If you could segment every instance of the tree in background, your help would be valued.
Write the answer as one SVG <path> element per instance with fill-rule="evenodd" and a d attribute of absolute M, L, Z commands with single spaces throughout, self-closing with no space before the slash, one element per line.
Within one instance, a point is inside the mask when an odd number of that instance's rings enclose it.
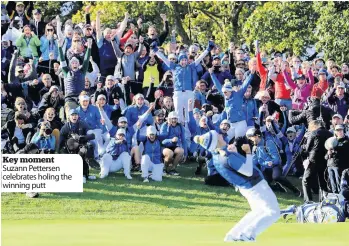
<path fill-rule="evenodd" d="M 339 61 L 349 61 L 349 41 L 348 37 L 349 29 L 349 2 L 245 2 L 241 1 L 233 2 L 202 1 L 198 2 L 173 1 L 169 2 L 150 2 L 146 1 L 128 2 L 108 2 L 104 1 L 94 2 L 38 2 L 34 5 L 44 10 L 44 15 L 52 19 L 55 15 L 65 13 L 64 19 L 72 18 L 74 23 L 84 22 L 84 14 L 83 7 L 91 4 L 91 18 L 95 20 L 95 15 L 98 10 L 104 11 L 101 17 L 102 24 L 106 27 L 116 27 L 117 23 L 123 19 L 125 12 L 129 12 L 133 18 L 132 22 L 136 23 L 139 16 L 142 16 L 145 26 L 155 24 L 159 31 L 163 28 L 160 13 L 166 13 L 171 30 L 176 30 L 178 40 L 187 44 L 195 42 L 204 44 L 213 34 L 216 38 L 216 43 L 226 48 L 231 40 L 238 45 L 245 43 L 251 48 L 254 40 L 259 39 L 262 49 L 269 52 L 278 51 L 285 51 L 297 55 L 304 55 L 307 47 L 315 45 L 317 51 L 323 51 L 326 58 L 332 57 Z M 61 6 L 66 6 L 64 10 Z"/>
<path fill-rule="evenodd" d="M 312 2 L 268 2 L 261 6 L 258 6 L 248 18 L 243 27 L 243 36 L 245 37 L 248 44 L 252 44 L 254 40 L 259 40 L 263 49 L 269 52 L 278 51 L 286 51 L 296 55 L 302 55 L 307 47 L 315 43 L 315 37 L 314 33 L 315 27 L 315 21 L 317 18 L 317 13 L 314 12 L 312 6 Z"/>
<path fill-rule="evenodd" d="M 323 50 L 326 58 L 334 58 L 338 62 L 349 61 L 349 2 L 313 2 L 314 8 L 319 14 L 319 18 L 317 19 L 316 26 L 315 36 L 318 40 L 316 43 L 316 49 Z"/>

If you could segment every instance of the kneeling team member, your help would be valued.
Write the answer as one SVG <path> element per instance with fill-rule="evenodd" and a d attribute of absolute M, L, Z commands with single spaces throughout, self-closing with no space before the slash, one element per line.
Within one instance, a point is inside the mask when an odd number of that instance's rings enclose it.
<path fill-rule="evenodd" d="M 179 118 L 177 113 L 174 111 L 168 115 L 168 121 L 162 125 L 159 138 L 165 148 L 163 150 L 164 160 L 166 167 L 166 172 L 170 175 L 178 176 L 180 174 L 176 170 L 178 163 L 182 160 L 183 156 L 187 158 L 187 143 L 185 137 L 185 129 L 178 121 Z"/>
<path fill-rule="evenodd" d="M 123 168 L 124 170 L 124 174 L 127 179 L 131 180 L 132 178 L 130 174 L 131 164 L 131 157 L 128 149 L 127 142 L 125 138 L 126 133 L 124 129 L 118 129 L 115 138 L 111 139 L 106 149 L 106 152 L 101 159 L 100 165 L 101 169 L 100 178 L 104 178 L 108 176 L 109 172 L 116 172 Z"/>
<path fill-rule="evenodd" d="M 162 181 L 163 170 L 164 166 L 161 159 L 161 146 L 160 142 L 157 137 L 157 132 L 155 126 L 148 126 L 146 132 L 146 137 L 141 135 L 139 129 L 136 130 L 137 142 L 143 142 L 144 148 L 144 153 L 141 160 L 141 166 L 143 182 L 149 182 L 148 175 L 149 177 L 149 171 L 152 171 L 151 179 L 155 181 Z"/>

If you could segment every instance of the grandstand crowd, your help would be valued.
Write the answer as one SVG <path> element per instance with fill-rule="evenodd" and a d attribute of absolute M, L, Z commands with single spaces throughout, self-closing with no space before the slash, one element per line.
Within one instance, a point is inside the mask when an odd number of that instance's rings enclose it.
<path fill-rule="evenodd" d="M 123 170 L 126 179 L 132 179 L 132 173 L 140 172 L 143 182 L 160 181 L 167 175 L 178 175 L 177 166 L 189 161 L 198 163 L 194 174 L 204 176 L 205 184 L 227 186 L 228 182 L 216 171 L 211 156 L 219 153 L 218 149 L 206 150 L 194 137 L 215 130 L 226 144 L 250 143 L 253 155 L 253 165 L 258 167 L 273 190 L 281 192 L 290 192 L 299 197 L 303 195 L 305 202 L 313 201 L 313 194 L 341 193 L 349 200 L 349 93 L 349 63 L 339 63 L 333 59 L 313 57 L 303 60 L 298 56 L 288 57 L 280 51 L 269 54 L 260 51 L 259 43 L 255 42 L 255 55 L 231 42 L 226 48 L 215 45 L 215 37 L 211 37 L 204 46 L 199 44 L 180 44 L 165 15 L 161 15 L 163 30 L 157 30 L 154 25 L 146 26 L 141 18 L 136 18 L 137 22 L 129 21 L 131 17 L 128 13 L 114 28 L 103 28 L 99 11 L 95 20 L 90 20 L 90 6 L 85 8 L 85 22 L 76 24 L 69 20 L 62 24 L 59 16 L 45 23 L 41 9 L 34 9 L 33 2 L 9 2 L 1 7 L 1 78 L 2 153 L 74 153 L 82 156 L 84 163 L 84 181 L 97 178 L 89 174 L 91 167 L 100 170 L 99 178 L 106 178 L 109 173 Z M 303 191 L 299 190 L 288 180 L 287 175 L 302 179 Z"/>

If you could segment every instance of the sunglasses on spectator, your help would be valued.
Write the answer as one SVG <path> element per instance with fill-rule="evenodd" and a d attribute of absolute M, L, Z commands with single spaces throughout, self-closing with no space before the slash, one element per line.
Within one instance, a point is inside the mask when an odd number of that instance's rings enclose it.
<path fill-rule="evenodd" d="M 51 29 L 47 29 L 47 32 L 53 32 L 55 30 Z"/>
<path fill-rule="evenodd" d="M 73 42 L 81 42 L 81 40 L 73 40 Z"/>
<path fill-rule="evenodd" d="M 92 29 L 91 28 L 87 28 L 86 30 L 91 31 Z"/>
<path fill-rule="evenodd" d="M 279 54 L 277 55 L 273 56 L 275 57 L 281 57 L 281 55 Z"/>
<path fill-rule="evenodd" d="M 19 73 L 24 73 L 24 70 L 20 70 L 20 71 L 17 72 Z"/>

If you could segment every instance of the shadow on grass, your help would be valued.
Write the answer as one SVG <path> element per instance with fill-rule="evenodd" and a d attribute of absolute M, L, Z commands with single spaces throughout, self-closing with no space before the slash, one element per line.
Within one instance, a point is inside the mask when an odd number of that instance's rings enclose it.
<path fill-rule="evenodd" d="M 84 186 L 85 190 L 83 193 L 55 193 L 50 196 L 41 197 L 47 199 L 62 199 L 97 200 L 122 201 L 130 201 L 154 203 L 165 206 L 175 208 L 195 208 L 195 206 L 221 207 L 234 208 L 240 208 L 230 205 L 222 204 L 222 201 L 227 201 L 232 203 L 245 203 L 245 199 L 241 196 L 239 192 L 235 192 L 234 187 L 215 187 L 204 185 L 204 176 L 193 176 L 196 164 L 187 164 L 179 166 L 180 177 L 168 176 L 164 177 L 162 182 L 143 183 L 140 178 L 140 174 L 133 174 L 133 180 L 127 181 L 122 173 L 111 173 L 107 178 L 94 181 L 90 181 Z M 287 195 L 277 193 L 278 201 L 288 205 L 300 203 L 295 197 L 289 194 Z M 190 199 L 206 199 L 204 202 L 190 201 Z M 97 174 L 94 170 L 92 173 Z"/>
<path fill-rule="evenodd" d="M 87 192 L 89 196 L 81 195 L 73 195 L 61 193 L 54 195 L 56 196 L 49 196 L 44 199 L 70 199 L 68 200 L 75 199 L 80 199 L 97 200 L 95 201 L 101 200 L 105 200 L 119 202 L 131 202 L 148 203 L 152 203 L 169 208 L 184 209 L 194 209 L 200 206 L 215 208 L 221 208 L 223 207 L 231 209 L 241 209 L 240 206 L 229 205 L 220 203 L 215 203 L 213 199 L 212 201 L 199 202 L 191 200 L 182 200 L 170 199 L 159 197 L 140 196 L 137 194 L 108 194 L 96 192 Z"/>

